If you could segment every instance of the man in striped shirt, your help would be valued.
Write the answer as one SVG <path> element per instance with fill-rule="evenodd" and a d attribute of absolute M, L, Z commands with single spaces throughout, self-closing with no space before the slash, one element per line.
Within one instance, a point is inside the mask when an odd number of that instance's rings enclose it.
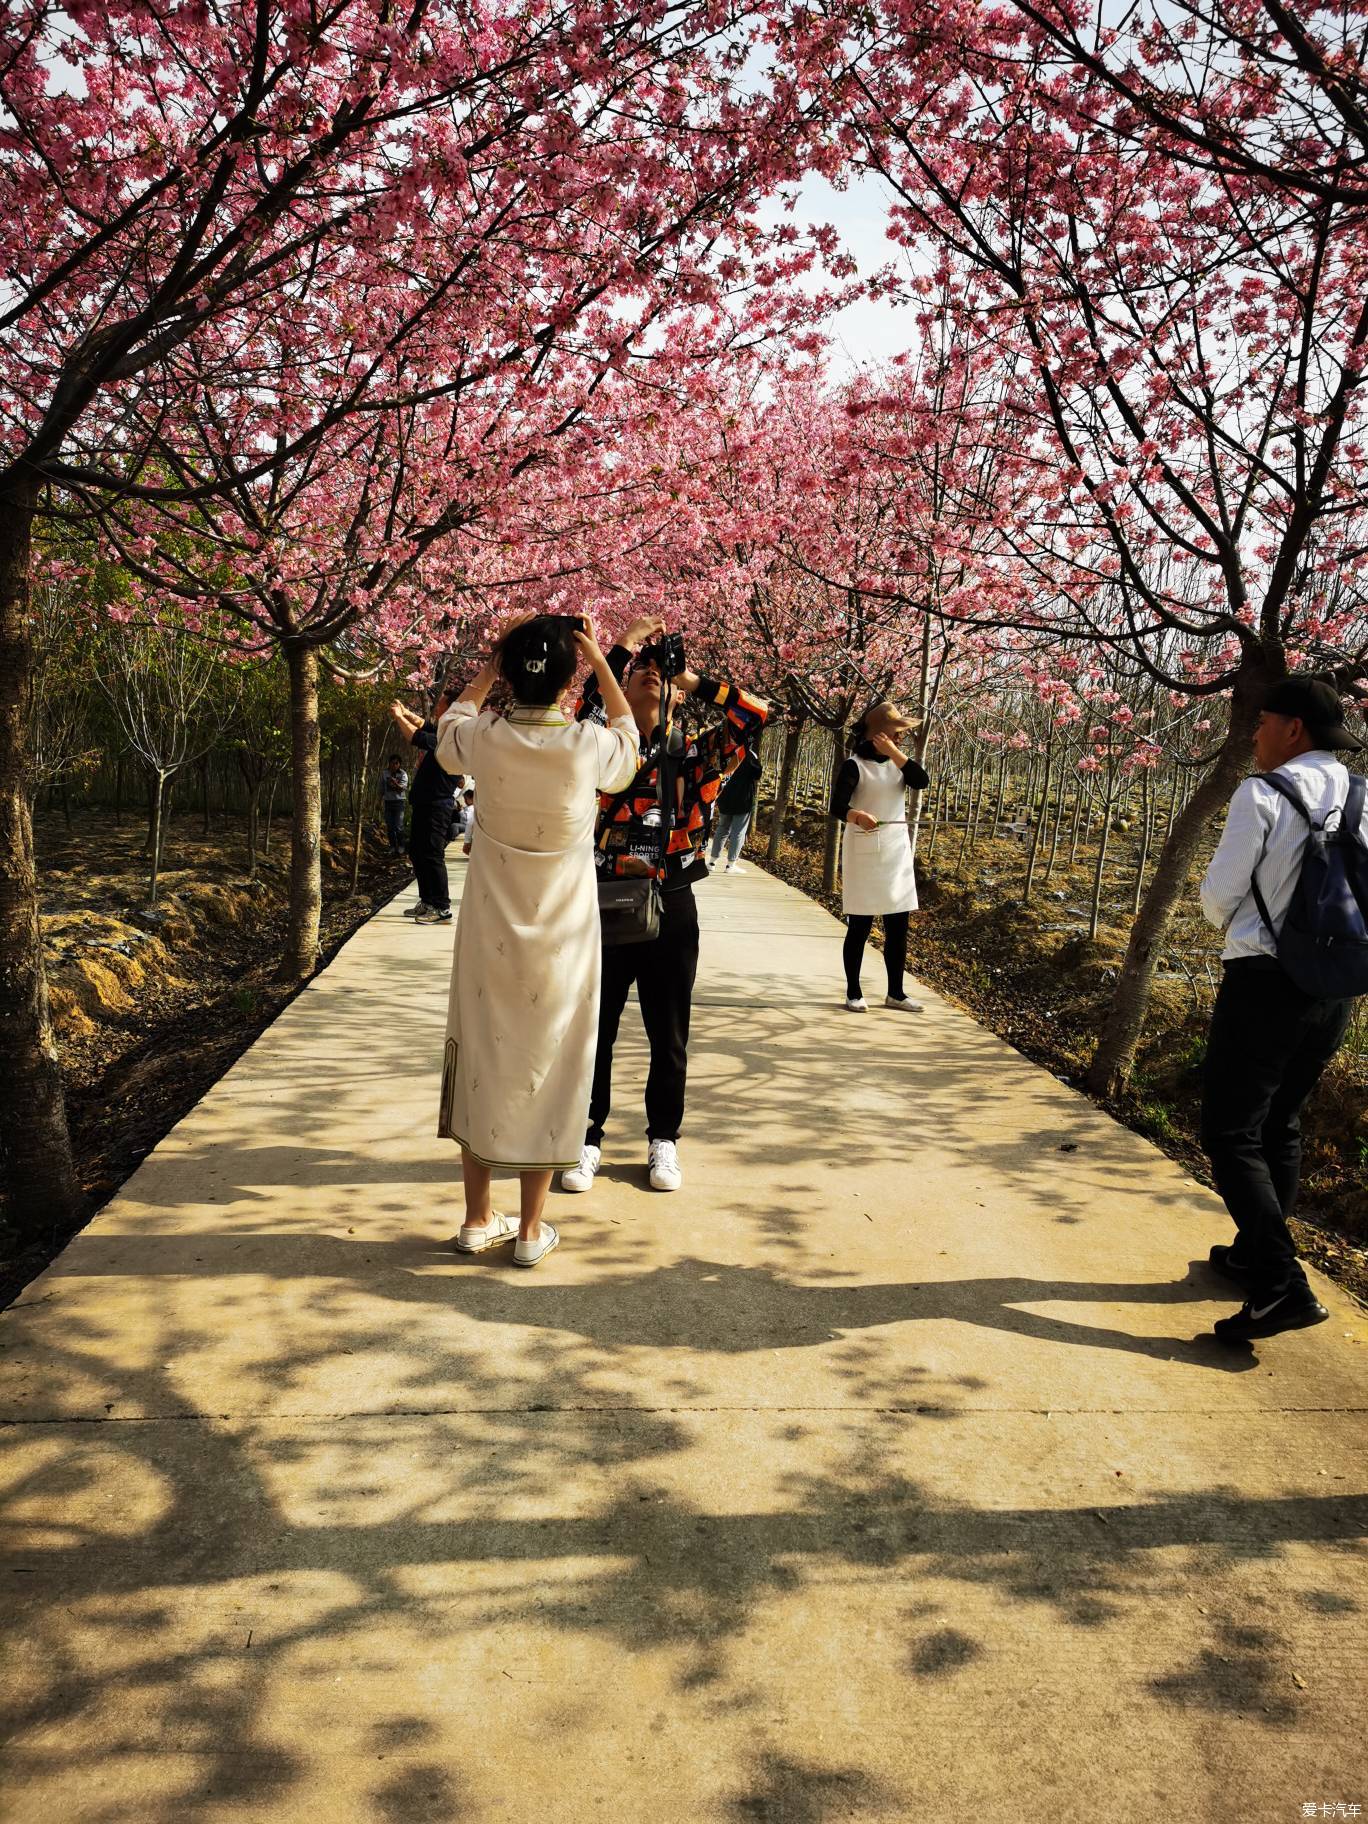
<path fill-rule="evenodd" d="M 658 642 L 665 626 L 658 616 L 644 616 L 634 621 L 607 655 L 608 665 L 621 680 L 640 732 L 642 765 L 629 790 L 602 798 L 596 836 L 596 862 L 601 878 L 658 874 L 663 889 L 660 934 L 648 943 L 604 949 L 598 1042 L 586 1137 L 579 1166 L 561 1173 L 562 1189 L 586 1193 L 600 1168 L 605 1124 L 610 1111 L 613 1049 L 630 988 L 635 984 L 651 1056 L 645 1091 L 649 1184 L 656 1191 L 675 1191 L 683 1184 L 677 1144 L 684 1114 L 692 995 L 698 963 L 699 927 L 692 885 L 708 877 L 704 852 L 722 779 L 747 743 L 758 741 L 769 705 L 730 684 L 683 670 L 672 680 L 662 673 Z M 670 730 L 675 694 L 718 708 L 720 719 L 690 738 Z M 663 760 L 670 794 L 663 869 L 659 770 Z M 579 710 L 580 718 L 602 716 L 601 699 L 589 692 Z M 663 752 L 659 737 L 662 721 L 666 738 Z"/>
<path fill-rule="evenodd" d="M 1277 938 L 1298 881 L 1309 826 L 1284 796 L 1256 775 L 1242 782 L 1232 798 L 1221 840 L 1201 885 L 1201 904 L 1208 921 L 1224 930 L 1223 977 L 1213 1013 L 1205 1063 L 1201 1137 L 1215 1183 L 1237 1227 L 1236 1242 L 1211 1248 L 1210 1265 L 1248 1293 L 1240 1312 L 1215 1324 L 1214 1333 L 1222 1342 L 1245 1342 L 1324 1321 L 1329 1314 L 1311 1292 L 1288 1226 L 1299 1184 L 1301 1157 L 1300 1113 L 1347 1030 L 1352 1001 L 1314 998 L 1296 986 L 1277 961 Z M 1277 772 L 1295 788 L 1316 823 L 1346 803 L 1349 775 L 1334 750 L 1360 750 L 1364 744 L 1345 727 L 1340 699 L 1330 685 L 1311 677 L 1289 677 L 1273 688 L 1265 702 L 1254 737 L 1254 755 L 1260 773 Z M 1264 923 L 1251 886 L 1255 869 L 1273 929 Z"/>

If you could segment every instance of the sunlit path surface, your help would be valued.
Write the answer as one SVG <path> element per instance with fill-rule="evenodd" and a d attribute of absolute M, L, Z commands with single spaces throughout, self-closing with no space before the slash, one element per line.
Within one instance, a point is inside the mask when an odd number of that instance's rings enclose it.
<path fill-rule="evenodd" d="M 680 1195 L 646 1190 L 640 1100 L 645 1048 L 629 1007 L 603 1176 L 591 1197 L 552 1197 L 564 1246 L 535 1273 L 450 1252 L 460 1206 L 453 1149 L 432 1137 L 451 934 L 403 920 L 401 901 L 360 932 L 0 1323 L 5 1509 L 3 1714 L 5 1824 L 295 1824 L 747 1820 L 1294 1819 L 1308 1803 L 1368 1802 L 1368 1323 L 1318 1280 L 1334 1321 L 1233 1356 L 1195 1339 L 1233 1302 L 1196 1262 L 1229 1229 L 1219 1205 L 1174 1165 L 929 993 L 924 1017 L 839 1011 L 838 927 L 798 895 L 755 871 L 699 889 L 705 927 Z"/>

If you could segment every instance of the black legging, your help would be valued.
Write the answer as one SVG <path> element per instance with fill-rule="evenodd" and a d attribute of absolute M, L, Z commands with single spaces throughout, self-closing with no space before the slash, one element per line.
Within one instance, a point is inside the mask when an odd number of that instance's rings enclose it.
<path fill-rule="evenodd" d="M 910 914 L 903 912 L 882 915 L 884 938 L 884 954 L 889 996 L 898 999 L 904 998 L 904 971 Z M 857 999 L 861 996 L 860 973 L 865 947 L 873 926 L 874 915 L 849 915 L 843 949 L 848 998 Z"/>

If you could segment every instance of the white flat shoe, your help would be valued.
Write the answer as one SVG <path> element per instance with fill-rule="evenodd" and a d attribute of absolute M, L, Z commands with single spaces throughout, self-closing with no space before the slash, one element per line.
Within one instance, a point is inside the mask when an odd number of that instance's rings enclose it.
<path fill-rule="evenodd" d="M 862 1013 L 867 1011 L 867 1002 L 861 997 L 857 998 L 847 997 L 843 1004 L 844 1010 L 853 1013 Z"/>
<path fill-rule="evenodd" d="M 457 1235 L 455 1245 L 458 1251 L 476 1253 L 516 1240 L 519 1226 L 503 1214 L 494 1211 L 488 1223 L 473 1228 L 463 1224 Z"/>
<path fill-rule="evenodd" d="M 536 1241 L 525 1241 L 519 1237 L 515 1244 L 513 1259 L 515 1265 L 528 1268 L 533 1267 L 558 1246 L 560 1238 L 557 1229 L 550 1223 L 543 1219 L 540 1225 L 540 1233 Z"/>
<path fill-rule="evenodd" d="M 890 996 L 886 996 L 884 1002 L 885 1007 L 911 1013 L 918 1013 L 923 1011 L 923 1005 L 907 997 L 897 998 Z"/>

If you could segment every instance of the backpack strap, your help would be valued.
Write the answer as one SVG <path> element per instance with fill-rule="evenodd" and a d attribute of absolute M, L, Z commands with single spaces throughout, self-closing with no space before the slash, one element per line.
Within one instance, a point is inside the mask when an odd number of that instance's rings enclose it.
<path fill-rule="evenodd" d="M 1259 780 L 1270 787 L 1292 805 L 1309 827 L 1315 827 L 1312 815 L 1296 786 L 1289 780 L 1275 772 L 1266 772 L 1255 775 Z"/>
<path fill-rule="evenodd" d="M 1311 830 L 1316 827 L 1310 811 L 1293 783 L 1275 772 L 1264 772 L 1255 776 L 1293 806 Z M 1278 935 L 1257 880 L 1257 869 L 1265 855 L 1270 832 L 1266 833 L 1258 857 L 1251 872 L 1250 889 L 1262 922 L 1276 944 Z"/>
<path fill-rule="evenodd" d="M 1368 777 L 1350 772 L 1348 791 L 1339 826 L 1339 834 L 1363 846 L 1364 840 L 1362 829 L 1365 802 L 1368 798 Z"/>

